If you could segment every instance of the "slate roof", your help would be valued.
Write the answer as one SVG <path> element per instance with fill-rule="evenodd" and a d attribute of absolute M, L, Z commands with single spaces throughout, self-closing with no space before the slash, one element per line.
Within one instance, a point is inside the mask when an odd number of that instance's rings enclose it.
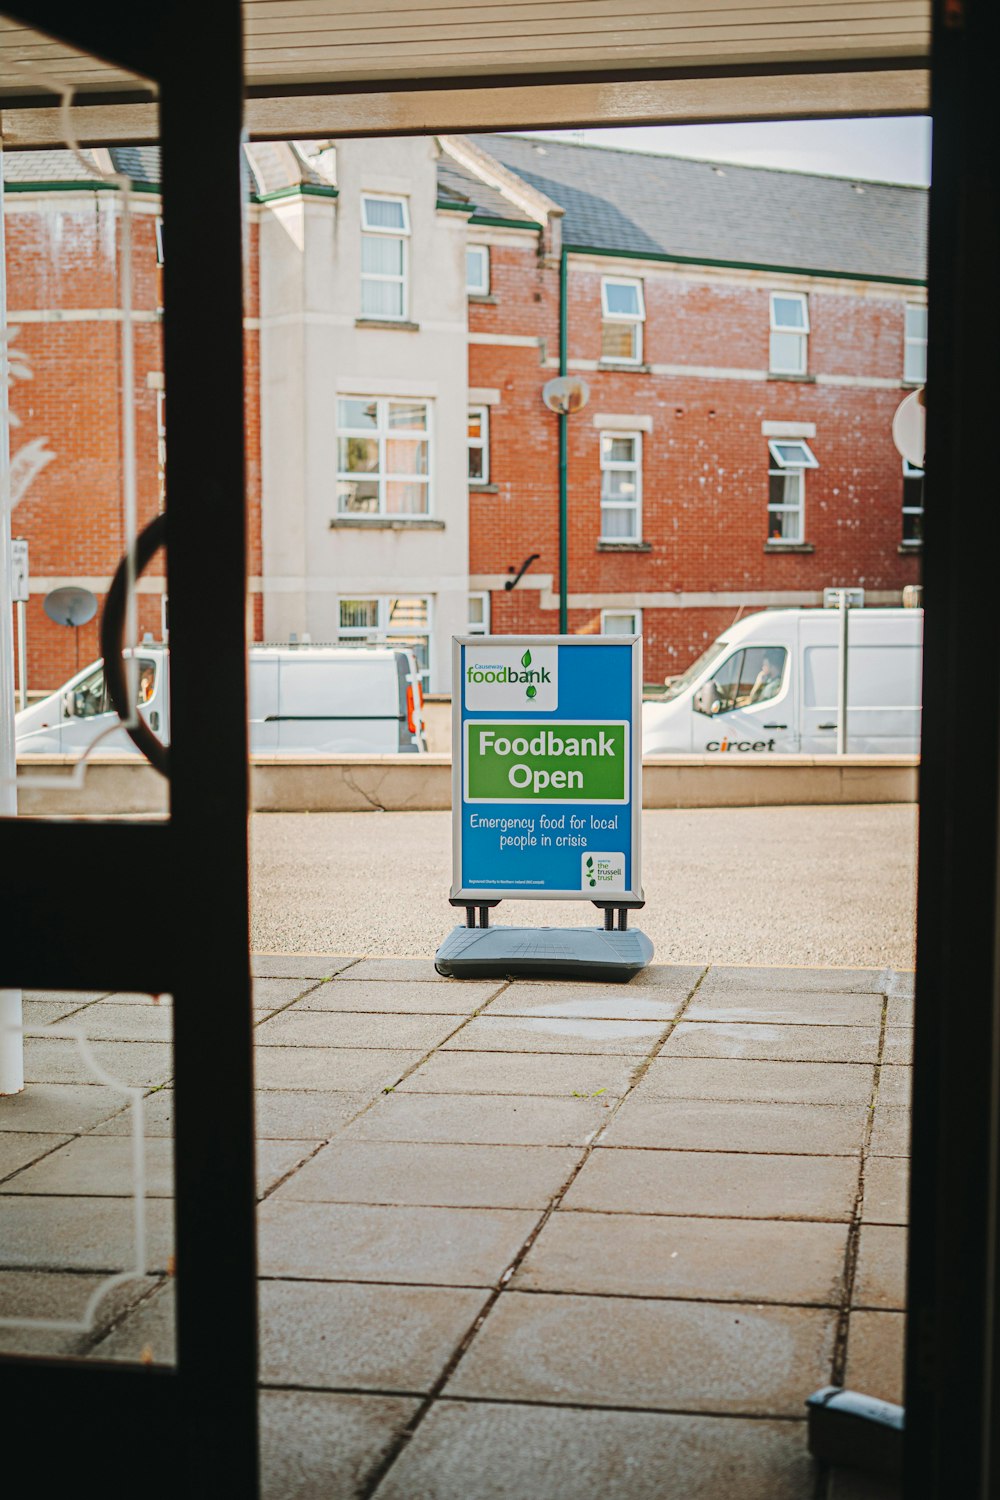
<path fill-rule="evenodd" d="M 442 155 L 437 164 L 438 185 L 442 198 L 467 202 L 476 209 L 472 221 L 487 219 L 500 219 L 537 228 L 537 221 L 532 219 L 519 207 L 497 189 L 486 184 L 481 179 L 448 155 Z"/>
<path fill-rule="evenodd" d="M 702 161 L 558 141 L 503 135 L 472 135 L 470 140 L 564 208 L 563 235 L 565 244 L 616 251 L 916 281 L 925 280 L 927 191 L 921 188 Z"/>
<path fill-rule="evenodd" d="M 2 152 L 2 159 L 4 180 L 9 183 L 90 182 L 99 180 L 102 175 L 95 162 L 91 170 L 87 171 L 74 153 L 67 149 L 24 152 Z M 84 150 L 81 154 L 87 162 L 92 160 L 92 153 Z"/>

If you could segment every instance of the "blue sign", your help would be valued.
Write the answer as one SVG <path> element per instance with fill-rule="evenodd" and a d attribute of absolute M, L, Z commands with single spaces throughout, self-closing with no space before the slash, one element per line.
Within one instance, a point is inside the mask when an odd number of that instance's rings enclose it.
<path fill-rule="evenodd" d="M 641 637 L 496 637 L 456 637 L 453 664 L 453 898 L 468 901 L 522 898 L 605 900 L 641 900 L 640 845 L 641 783 Z"/>

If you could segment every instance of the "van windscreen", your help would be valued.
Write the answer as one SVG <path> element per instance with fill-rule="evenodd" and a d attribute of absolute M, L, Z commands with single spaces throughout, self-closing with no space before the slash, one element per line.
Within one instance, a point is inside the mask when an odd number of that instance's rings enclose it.
<path fill-rule="evenodd" d="M 661 701 L 669 701 L 680 695 L 692 682 L 696 681 L 705 669 L 729 647 L 725 640 L 716 640 L 681 674 L 671 680 Z"/>

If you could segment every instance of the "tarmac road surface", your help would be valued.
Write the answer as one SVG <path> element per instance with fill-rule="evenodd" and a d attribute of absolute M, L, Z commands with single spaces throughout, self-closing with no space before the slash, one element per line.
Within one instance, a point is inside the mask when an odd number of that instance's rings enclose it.
<path fill-rule="evenodd" d="M 634 920 L 650 935 L 660 962 L 910 968 L 913 964 L 917 808 L 909 804 L 847 807 L 794 807 L 647 811 L 643 821 L 643 874 L 647 906 Z M 252 823 L 253 949 L 260 951 L 429 956 L 460 917 L 447 904 L 451 872 L 451 818 L 447 812 L 257 814 Z M 596 925 L 600 919 L 592 905 L 584 902 L 505 902 L 490 919 L 524 925 Z"/>

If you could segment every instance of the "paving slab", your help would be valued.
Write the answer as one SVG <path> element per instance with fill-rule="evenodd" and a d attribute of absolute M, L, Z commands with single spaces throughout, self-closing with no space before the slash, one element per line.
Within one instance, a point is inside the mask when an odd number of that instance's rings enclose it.
<path fill-rule="evenodd" d="M 872 1224 L 863 1224 L 860 1233 L 858 1257 L 853 1292 L 853 1305 L 860 1308 L 901 1310 L 905 1308 L 906 1231 L 903 1227 Z"/>
<path fill-rule="evenodd" d="M 616 1213 L 652 1213 L 770 1219 L 851 1220 L 859 1170 L 854 1158 L 635 1149 L 598 1147 L 590 1156 L 563 1199 L 567 1208 Z"/>
<path fill-rule="evenodd" d="M 712 965 L 699 988 L 706 994 L 718 991 L 761 991 L 769 993 L 787 991 L 827 994 L 882 993 L 888 981 L 888 971 L 871 968 L 860 969 L 819 967 L 781 966 L 768 967 Z"/>
<path fill-rule="evenodd" d="M 296 1011 L 352 1011 L 379 1014 L 397 1014 L 402 1013 L 461 1016 L 471 1015 L 503 990 L 505 981 L 466 982 L 456 981 L 429 989 L 424 981 L 372 981 L 354 980 L 346 976 L 329 984 L 323 984 L 303 997 L 296 1005 Z"/>
<path fill-rule="evenodd" d="M 908 1066 L 892 1064 L 883 1066 L 880 1071 L 878 1094 L 878 1101 L 880 1105 L 910 1107 L 912 1088 L 912 1068 Z"/>
<path fill-rule="evenodd" d="M 682 1020 L 674 1027 L 663 1056 L 712 1057 L 785 1061 L 798 1060 L 825 1062 L 877 1062 L 880 1026 L 874 1021 L 867 1026 L 791 1025 L 745 1022 L 732 1023 Z"/>
<path fill-rule="evenodd" d="M 275 1187 L 281 1180 L 308 1160 L 317 1148 L 318 1142 L 310 1140 L 281 1139 L 277 1140 L 258 1140 L 256 1144 L 256 1178 L 258 1195 L 262 1195 Z"/>
<path fill-rule="evenodd" d="M 99 1040 L 170 1042 L 172 1038 L 173 1007 L 166 1005 L 144 1005 L 106 1000 L 101 1000 L 72 1018 L 70 1024 L 80 1027 L 88 1039 Z"/>
<path fill-rule="evenodd" d="M 577 1018 L 528 1017 L 486 1014 L 469 1022 L 445 1044 L 445 1050 L 611 1055 L 643 1057 L 656 1047 L 670 1022 L 636 1022 L 624 1020 L 596 1020 Z"/>
<path fill-rule="evenodd" d="M 602 1145 L 793 1154 L 830 1155 L 856 1155 L 860 1148 L 867 1117 L 867 1104 L 839 1105 L 811 1105 L 717 1100 L 648 1098 L 638 1089 L 624 1101 L 602 1137 Z"/>
<path fill-rule="evenodd" d="M 455 1145 L 368 1141 L 341 1137 L 314 1156 L 278 1191 L 279 1198 L 303 1201 L 457 1207 L 544 1208 L 568 1178 L 579 1156 L 579 1149 L 523 1146 Z"/>
<path fill-rule="evenodd" d="M 258 1049 L 255 1064 L 256 1085 L 259 1090 L 311 1090 L 354 1093 L 362 1091 L 373 1092 L 394 1085 L 408 1069 L 418 1062 L 423 1054 L 421 1050 L 394 1050 L 370 1048 L 264 1047 Z"/>
<path fill-rule="evenodd" d="M 424 1095 L 395 1092 L 382 1098 L 343 1131 L 346 1140 L 406 1141 L 510 1145 L 583 1146 L 608 1121 L 611 1106 L 606 1097 L 561 1099 L 517 1096 Z"/>
<path fill-rule="evenodd" d="M 913 1027 L 894 1024 L 886 1026 L 885 1044 L 883 1056 L 883 1062 L 890 1064 L 900 1064 L 907 1066 L 912 1065 L 913 1043 Z"/>
<path fill-rule="evenodd" d="M 519 1290 L 650 1297 L 835 1305 L 840 1299 L 848 1226 L 837 1224 L 580 1213 L 560 1209 L 549 1219 L 512 1280 L 511 1287 Z"/>
<path fill-rule="evenodd" d="M 135 1005 L 148 1006 L 155 1009 L 162 1009 L 171 1007 L 173 1003 L 173 996 L 168 992 L 158 993 L 114 991 L 104 996 L 98 1003 L 109 1005 Z"/>
<path fill-rule="evenodd" d="M 332 1496 L 346 1497 L 362 1494 L 366 1480 L 419 1405 L 414 1398 L 281 1390 L 262 1390 L 259 1408 L 262 1500 L 331 1500 Z"/>
<path fill-rule="evenodd" d="M 849 1104 L 869 1101 L 874 1071 L 871 1065 L 829 1063 L 680 1058 L 662 1056 L 652 1061 L 637 1090 L 644 1098 L 697 1098 L 823 1104 Z"/>
<path fill-rule="evenodd" d="M 642 991 L 633 985 L 595 984 L 544 984 L 520 982 L 511 984 L 489 1003 L 487 1012 L 490 1017 L 503 1014 L 539 1019 L 598 1021 L 629 1021 L 656 1025 L 661 1028 L 674 1019 L 683 1006 L 688 991 L 671 992 L 667 987 L 652 987 Z"/>
<path fill-rule="evenodd" d="M 351 978 L 358 980 L 374 980 L 434 982 L 448 986 L 459 982 L 438 974 L 431 959 L 412 957 L 383 957 L 379 958 L 364 958 L 351 967 Z"/>
<path fill-rule="evenodd" d="M 6 1182 L 0 1192 L 6 1194 L 56 1195 L 62 1197 L 133 1197 L 135 1190 L 131 1139 L 126 1136 L 90 1134 L 70 1141 Z M 170 1197 L 173 1192 L 173 1141 L 166 1138 L 153 1138 L 145 1141 L 145 1193 L 147 1197 Z"/>
<path fill-rule="evenodd" d="M 870 1146 L 871 1154 L 885 1156 L 908 1156 L 910 1152 L 910 1110 L 902 1106 L 885 1105 L 880 1099 L 875 1111 L 874 1124 Z"/>
<path fill-rule="evenodd" d="M 50 1133 L 64 1135 L 92 1129 L 121 1110 L 126 1100 L 119 1091 L 99 1085 L 35 1083 L 17 1095 L 0 1097 L 0 1132 L 6 1130 Z"/>
<path fill-rule="evenodd" d="M 828 1382 L 834 1343 L 835 1313 L 818 1309 L 503 1292 L 445 1388 L 453 1396 L 769 1416 L 801 1416 L 803 1393 Z"/>
<path fill-rule="evenodd" d="M 274 1277 L 490 1287 L 498 1280 L 537 1221 L 538 1213 L 499 1209 L 462 1209 L 415 1207 L 379 1207 L 290 1201 L 276 1194 L 262 1203 L 258 1217 L 259 1259 L 262 1274 Z"/>
<path fill-rule="evenodd" d="M 93 1357 L 132 1363 L 144 1358 L 156 1364 L 172 1366 L 176 1363 L 176 1313 L 175 1282 L 169 1281 L 163 1284 L 124 1318 L 92 1350 Z"/>
<path fill-rule="evenodd" d="M 830 1471 L 827 1494 L 827 1500 L 902 1500 L 899 1482 L 865 1474 L 856 1469 L 835 1468 Z"/>
<path fill-rule="evenodd" d="M 317 980 L 329 978 L 348 969 L 359 961 L 356 956 L 327 954 L 270 954 L 259 953 L 251 955 L 251 971 L 254 977 L 281 978 L 305 978 Z"/>
<path fill-rule="evenodd" d="M 849 1322 L 845 1384 L 851 1389 L 899 1404 L 903 1402 L 904 1368 L 905 1316 L 903 1312 L 857 1310 L 850 1314 Z"/>
<path fill-rule="evenodd" d="M 401 1085 L 401 1092 L 558 1096 L 595 1095 L 599 1090 L 612 1097 L 622 1095 L 629 1086 L 636 1060 L 607 1056 L 573 1056 L 482 1053 L 451 1050 L 436 1053 Z"/>
<path fill-rule="evenodd" d="M 28 1000 L 22 998 L 22 1023 L 25 1028 L 31 1028 L 56 1024 L 81 1008 L 77 1003 L 68 999 L 63 1001 L 44 999 Z"/>
<path fill-rule="evenodd" d="M 66 1015 L 109 994 L 106 990 L 99 991 L 67 990 L 23 990 L 22 999 L 25 1008 L 39 1004 L 59 1008 Z"/>
<path fill-rule="evenodd" d="M 461 1022 L 460 1018 L 402 1014 L 377 1014 L 312 1011 L 304 1012 L 292 1007 L 259 1024 L 255 1031 L 256 1046 L 306 1046 L 428 1050 L 440 1044 Z"/>
<path fill-rule="evenodd" d="M 905 1224 L 908 1220 L 908 1202 L 909 1162 L 907 1158 L 895 1157 L 871 1157 L 866 1164 L 862 1219 L 867 1222 L 886 1224 Z"/>
<path fill-rule="evenodd" d="M 685 1020 L 759 1024 L 855 1026 L 878 1025 L 882 1017 L 883 1001 L 881 996 L 820 991 L 708 990 L 702 984 L 685 1012 Z"/>
<path fill-rule="evenodd" d="M 255 1101 L 257 1140 L 292 1139 L 328 1140 L 371 1101 L 371 1093 L 329 1092 L 270 1089 L 257 1091 Z"/>
<path fill-rule="evenodd" d="M 377 1500 L 534 1500 L 695 1500 L 717 1500 L 737 1494 L 744 1500 L 801 1500 L 812 1493 L 814 1469 L 806 1449 L 804 1424 L 596 1409 L 588 1410 L 438 1401 L 376 1491 Z"/>
<path fill-rule="evenodd" d="M 262 1383 L 424 1393 L 434 1384 L 483 1307 L 484 1293 L 478 1290 L 389 1285 L 328 1284 L 264 1280 L 260 1286 L 261 1332 L 261 1377 Z"/>
<path fill-rule="evenodd" d="M 89 1045 L 94 1059 L 103 1070 L 128 1087 L 148 1087 L 168 1080 L 173 1070 L 173 1050 L 170 1043 L 101 1041 Z M 24 1049 L 25 1076 L 30 1083 L 69 1083 L 104 1086 L 104 1080 L 98 1077 L 76 1040 L 69 1038 L 45 1037 L 26 1037 Z"/>
<path fill-rule="evenodd" d="M 272 1010 L 287 1005 L 305 995 L 319 984 L 321 980 L 310 978 L 300 978 L 264 977 L 254 979 L 252 983 L 252 992 L 253 1006 L 255 1010 L 267 1009 Z"/>
<path fill-rule="evenodd" d="M 135 1256 L 132 1202 L 121 1198 L 88 1198 L 30 1197 L 7 1194 L 3 1201 L 3 1239 L 0 1245 L 0 1267 L 11 1269 L 122 1271 L 134 1264 Z M 173 1211 L 170 1201 L 152 1198 L 146 1204 L 148 1271 L 165 1273 L 168 1257 L 173 1253 Z"/>
<path fill-rule="evenodd" d="M 70 1138 L 38 1132 L 5 1131 L 0 1134 L 0 1182 L 17 1173 Z"/>
<path fill-rule="evenodd" d="M 0 1350 L 3 1354 L 72 1355 L 84 1352 L 99 1334 L 158 1284 L 152 1279 L 138 1278 L 108 1287 L 108 1277 L 99 1275 L 28 1271 L 0 1271 L 0 1318 L 14 1317 L 31 1320 L 56 1320 L 83 1325 L 76 1329 L 50 1329 L 32 1325 L 16 1326 L 0 1323 Z M 103 1288 L 107 1290 L 98 1298 L 88 1322 L 88 1305 L 92 1297 Z"/>

